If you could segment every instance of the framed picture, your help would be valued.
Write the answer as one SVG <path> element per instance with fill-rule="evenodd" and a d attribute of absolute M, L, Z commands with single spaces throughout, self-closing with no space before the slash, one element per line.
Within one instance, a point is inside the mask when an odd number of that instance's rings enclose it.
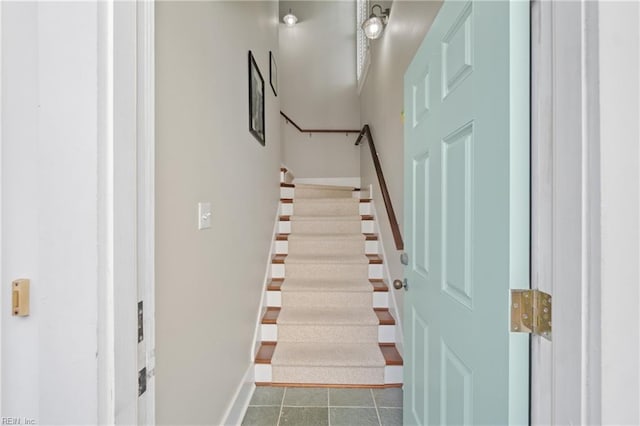
<path fill-rule="evenodd" d="M 251 51 L 249 51 L 248 58 L 249 86 L 249 130 L 261 145 L 265 146 L 265 120 L 264 81 Z"/>
<path fill-rule="evenodd" d="M 278 74 L 277 65 L 275 59 L 275 57 L 271 51 L 269 52 L 270 60 L 270 84 L 272 89 L 275 96 L 277 96 L 278 86 Z"/>

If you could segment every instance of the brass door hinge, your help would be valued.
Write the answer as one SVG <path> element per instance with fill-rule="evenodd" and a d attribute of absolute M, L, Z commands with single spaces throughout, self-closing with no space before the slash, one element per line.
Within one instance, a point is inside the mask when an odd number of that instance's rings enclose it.
<path fill-rule="evenodd" d="M 552 296 L 539 290 L 528 290 L 511 290 L 511 331 L 516 332 L 531 333 L 535 335 L 539 335 L 551 341 L 552 323 Z"/>

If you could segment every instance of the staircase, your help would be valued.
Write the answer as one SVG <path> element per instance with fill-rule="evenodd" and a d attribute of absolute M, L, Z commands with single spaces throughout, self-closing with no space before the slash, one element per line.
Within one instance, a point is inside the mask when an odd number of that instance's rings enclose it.
<path fill-rule="evenodd" d="M 378 253 L 378 243 L 370 210 L 370 199 L 360 199 L 360 190 L 348 187 L 313 185 L 294 185 L 287 170 L 283 168 L 281 178 L 281 213 L 272 266 L 272 278 L 267 287 L 267 306 L 262 317 L 261 332 L 262 342 L 256 357 L 256 384 L 271 385 L 369 386 L 373 387 L 398 386 L 402 381 L 402 360 L 395 346 L 395 321 L 388 309 L 388 286 L 383 280 L 383 265 Z"/>

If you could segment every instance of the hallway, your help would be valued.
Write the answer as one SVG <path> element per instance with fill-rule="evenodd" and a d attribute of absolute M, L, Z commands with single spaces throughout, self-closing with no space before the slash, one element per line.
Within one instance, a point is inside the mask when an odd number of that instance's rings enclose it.
<path fill-rule="evenodd" d="M 402 388 L 374 389 L 314 388 L 257 387 L 254 393 L 242 424 L 248 426 L 303 425 L 329 425 L 336 426 L 340 425 L 351 426 L 360 425 L 367 426 L 372 425 L 389 426 L 402 425 Z"/>

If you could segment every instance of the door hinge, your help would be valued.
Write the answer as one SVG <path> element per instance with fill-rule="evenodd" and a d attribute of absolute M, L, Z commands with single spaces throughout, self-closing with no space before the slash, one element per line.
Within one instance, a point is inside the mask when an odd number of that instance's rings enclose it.
<path fill-rule="evenodd" d="M 539 290 L 528 289 L 526 290 L 511 290 L 511 332 L 528 333 L 538 335 L 550 340 L 552 335 L 552 296 Z"/>

